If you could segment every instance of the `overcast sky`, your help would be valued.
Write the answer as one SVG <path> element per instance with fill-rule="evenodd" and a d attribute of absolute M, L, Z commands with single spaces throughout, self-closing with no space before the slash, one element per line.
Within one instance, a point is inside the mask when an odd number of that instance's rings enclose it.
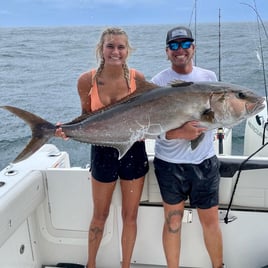
<path fill-rule="evenodd" d="M 166 24 L 189 23 L 195 19 L 192 15 L 194 8 L 195 0 L 1 0 L 0 9 L 0 26 L 46 26 L 101 25 L 117 25 L 150 24 Z M 254 0 L 196 0 L 197 8 L 197 23 L 210 22 L 217 22 L 219 17 L 219 8 L 221 11 L 221 21 L 253 21 L 257 19 L 253 9 L 247 5 L 254 7 Z M 256 0 L 257 10 L 260 16 L 263 21 L 268 21 L 268 0 Z"/>

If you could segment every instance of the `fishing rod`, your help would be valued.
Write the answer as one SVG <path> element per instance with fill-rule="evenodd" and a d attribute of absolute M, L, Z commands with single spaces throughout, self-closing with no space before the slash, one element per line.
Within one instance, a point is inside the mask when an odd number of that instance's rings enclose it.
<path fill-rule="evenodd" d="M 194 14 L 194 32 L 195 46 L 197 43 L 197 0 L 194 1 L 194 7 L 193 5 L 192 12 L 190 18 L 189 24 L 189 28 L 191 28 L 191 25 L 193 16 Z M 194 62 L 195 66 L 197 62 L 197 56 L 196 56 L 197 54 L 195 50 L 194 57 Z"/>
<path fill-rule="evenodd" d="M 195 25 L 194 29 L 196 30 L 194 32 L 195 36 L 195 41 L 196 39 L 195 44 L 196 46 L 197 42 L 197 0 L 195 0 Z M 195 60 L 195 66 L 197 62 L 197 57 L 196 53 L 194 54 Z"/>
<path fill-rule="evenodd" d="M 221 81 L 221 9 L 219 9 L 219 15 L 218 32 L 218 56 L 219 54 L 218 62 L 218 66 L 219 70 L 218 73 L 219 81 Z M 218 128 L 217 131 L 217 138 L 219 143 L 218 146 L 218 152 L 219 154 L 223 154 L 223 147 L 224 133 L 224 129 L 222 128 Z"/>
<path fill-rule="evenodd" d="M 219 62 L 218 61 L 219 67 L 219 81 L 221 81 L 221 10 L 219 7 L 219 16 L 218 31 L 218 40 L 219 38 L 218 46 Z"/>
<path fill-rule="evenodd" d="M 267 119 L 268 117 L 268 99 L 267 86 L 266 77 L 265 62 L 264 57 L 262 40 L 261 31 L 261 25 L 263 30 L 267 40 L 268 40 L 268 35 L 265 26 L 259 13 L 257 9 L 256 1 L 254 0 L 254 6 L 251 5 L 247 3 L 240 3 L 247 6 L 251 8 L 255 13 L 257 17 L 257 21 L 259 40 L 261 56 L 261 61 L 263 76 L 264 86 L 266 101 L 266 105 Z M 261 144 L 264 144 L 265 136 L 265 131 L 268 124 L 267 121 L 264 125 L 263 138 L 263 143 Z M 257 122 L 260 126 L 262 122 L 260 118 L 257 114 L 256 119 Z"/>
<path fill-rule="evenodd" d="M 261 17 L 257 9 L 256 1 L 254 0 L 254 6 L 251 5 L 247 3 L 240 3 L 247 6 L 251 8 L 255 13 L 257 17 L 257 21 L 258 29 L 259 40 L 261 55 L 261 61 L 263 76 L 264 85 L 266 101 L 266 109 L 267 117 L 268 119 L 268 99 L 267 94 L 268 96 L 267 89 L 266 74 L 264 57 L 262 41 L 261 32 L 261 25 L 263 30 L 267 40 L 268 40 L 268 35 L 265 26 Z M 263 130 L 262 145 L 264 145 L 265 141 L 265 136 L 266 128 L 268 127 L 268 123 L 267 120 L 264 122 L 263 118 L 258 115 L 255 116 L 258 125 L 261 126 L 263 123 L 264 125 Z"/>
<path fill-rule="evenodd" d="M 231 208 L 233 200 L 239 180 L 241 172 L 242 171 L 245 164 L 255 155 L 259 152 L 266 146 L 268 145 L 268 142 L 265 143 L 265 134 L 268 124 L 267 119 L 264 124 L 262 142 L 262 146 L 249 156 L 243 161 L 241 163 L 239 167 L 237 176 L 230 200 L 224 220 L 226 224 L 230 222 L 229 217 L 228 219 L 229 212 Z M 262 68 L 264 79 L 265 94 L 266 100 L 266 106 L 268 108 L 267 101 L 267 87 L 265 69 L 262 41 L 261 35 L 260 22 L 262 26 L 265 34 L 265 35 L 268 41 L 268 36 L 263 22 L 257 10 L 256 4 L 255 0 L 254 1 L 254 8 L 252 5 L 245 3 L 240 3 L 248 6 L 256 13 L 257 17 L 259 40 L 261 52 L 261 58 Z M 262 121 L 260 117 L 261 116 L 256 115 L 256 119 L 257 123 L 261 126 L 263 122 Z M 268 113 L 268 109 L 266 108 L 266 110 Z"/>
<path fill-rule="evenodd" d="M 268 142 L 264 144 L 257 150 L 249 156 L 243 161 L 241 163 L 238 169 L 238 173 L 236 179 L 232 193 L 228 206 L 225 217 L 224 218 L 224 223 L 228 224 L 228 223 L 232 221 L 232 220 L 228 218 L 229 214 L 232 204 L 233 200 L 236 190 L 239 180 L 241 173 L 245 164 L 255 155 L 260 151 L 266 146 L 268 145 Z"/>

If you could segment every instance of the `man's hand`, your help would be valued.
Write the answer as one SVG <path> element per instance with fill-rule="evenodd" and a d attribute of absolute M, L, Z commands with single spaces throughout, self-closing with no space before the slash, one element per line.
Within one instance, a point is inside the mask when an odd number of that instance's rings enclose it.
<path fill-rule="evenodd" d="M 180 139 L 193 140 L 195 139 L 201 134 L 207 130 L 207 128 L 201 127 L 198 121 L 188 121 L 190 122 L 186 122 L 185 124 L 178 128 L 171 130 L 166 133 L 166 139 Z"/>

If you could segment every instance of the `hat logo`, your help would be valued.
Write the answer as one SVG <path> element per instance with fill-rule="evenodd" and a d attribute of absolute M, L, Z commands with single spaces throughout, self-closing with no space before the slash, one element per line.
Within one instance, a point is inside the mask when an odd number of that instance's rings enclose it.
<path fill-rule="evenodd" d="M 172 37 L 181 36 L 187 36 L 188 35 L 186 30 L 182 29 L 177 29 L 172 32 Z"/>

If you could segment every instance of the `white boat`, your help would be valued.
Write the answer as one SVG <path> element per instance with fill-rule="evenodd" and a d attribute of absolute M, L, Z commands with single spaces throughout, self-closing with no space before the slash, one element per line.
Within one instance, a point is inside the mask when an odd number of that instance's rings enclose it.
<path fill-rule="evenodd" d="M 9 165 L 0 172 L 0 268 L 44 268 L 55 267 L 60 263 L 78 264 L 85 265 L 87 260 L 87 240 L 88 228 L 92 213 L 91 186 L 89 168 L 70 167 L 69 155 L 65 152 L 59 151 L 53 144 L 46 144 L 33 155 L 24 161 Z M 221 162 L 220 202 L 220 214 L 224 248 L 224 261 L 227 267 L 236 268 L 259 268 L 268 265 L 268 151 L 267 147 L 246 161 L 247 157 L 262 146 L 262 135 L 264 124 L 267 120 L 266 110 L 259 114 L 259 125 L 255 118 L 251 118 L 246 122 L 244 146 L 245 155 L 237 156 L 231 155 L 231 139 L 232 131 L 226 130 L 223 142 L 223 154 L 218 155 Z M 161 241 L 163 220 L 163 209 L 161 203 L 161 199 L 152 164 L 153 154 L 153 141 L 148 140 L 146 144 L 150 162 L 150 170 L 147 175 L 140 204 L 138 219 L 138 233 L 132 260 L 132 267 L 165 267 L 165 259 Z M 181 267 L 198 267 L 207 268 L 211 267 L 208 255 L 204 245 L 200 223 L 195 209 L 186 206 L 183 222 L 182 235 Z M 120 237 L 122 225 L 121 220 L 121 201 L 120 190 L 116 188 L 113 198 L 111 208 L 104 235 L 97 258 L 97 268 L 116 268 L 120 267 L 121 256 Z M 241 173 L 238 171 L 243 161 Z M 215 141 L 216 150 L 219 142 Z"/>

